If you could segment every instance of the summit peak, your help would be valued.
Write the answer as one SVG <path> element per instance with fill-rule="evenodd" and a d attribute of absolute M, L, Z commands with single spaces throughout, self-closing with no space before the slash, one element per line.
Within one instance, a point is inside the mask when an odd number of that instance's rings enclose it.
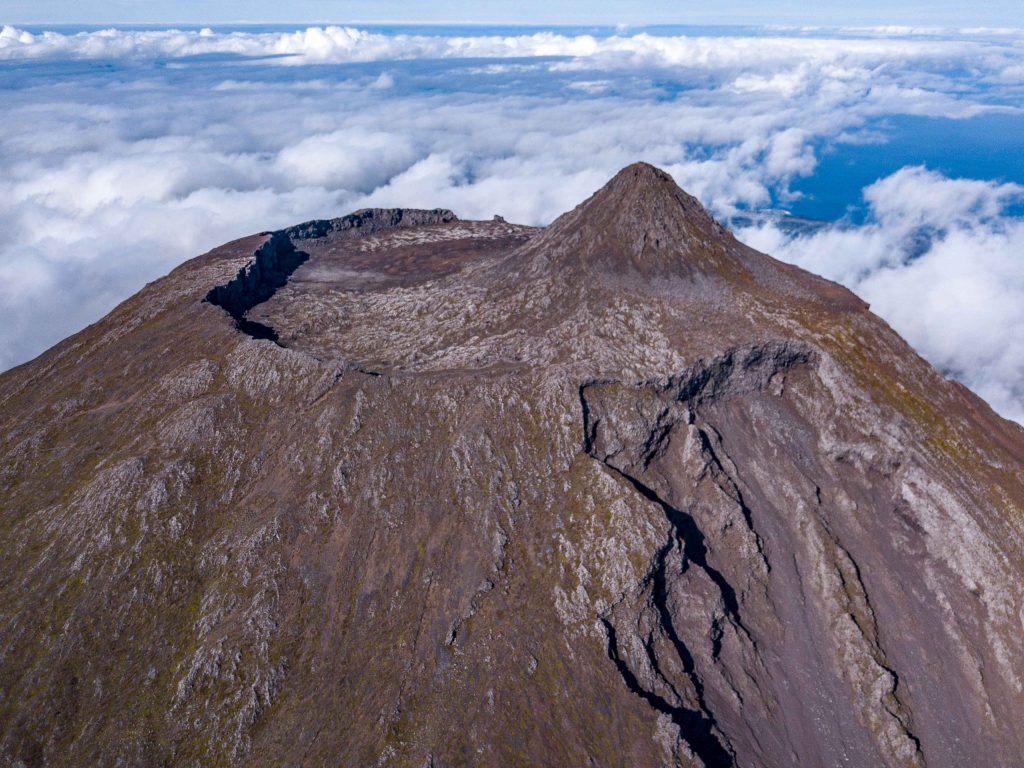
<path fill-rule="evenodd" d="M 639 161 L 622 168 L 604 187 L 607 188 L 616 185 L 663 185 L 667 184 L 676 187 L 675 182 L 669 174 L 661 169 L 647 162 Z"/>
<path fill-rule="evenodd" d="M 623 168 L 601 188 L 576 208 L 558 219 L 548 229 L 545 240 L 566 240 L 565 260 L 576 262 L 583 268 L 620 273 L 638 273 L 645 276 L 685 276 L 700 272 L 722 272 L 727 246 L 733 242 L 728 232 L 714 220 L 698 200 L 681 189 L 667 172 L 647 163 L 639 162 Z"/>
<path fill-rule="evenodd" d="M 625 167 L 618 172 L 602 187 L 579 207 L 589 208 L 596 204 L 605 205 L 611 204 L 620 205 L 627 203 L 641 203 L 648 206 L 657 204 L 676 205 L 684 212 L 711 218 L 696 198 L 688 194 L 678 186 L 672 176 L 663 170 L 645 162 L 637 162 Z M 628 210 L 621 211 L 628 214 Z"/>

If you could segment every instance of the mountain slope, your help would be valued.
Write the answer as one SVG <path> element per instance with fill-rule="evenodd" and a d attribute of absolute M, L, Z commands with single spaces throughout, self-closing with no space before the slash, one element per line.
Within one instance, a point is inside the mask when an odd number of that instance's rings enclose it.
<path fill-rule="evenodd" d="M 960 385 L 946 381 L 847 290 L 744 247 L 660 171 L 642 164 L 626 168 L 594 196 L 544 229 L 458 220 L 448 211 L 374 210 L 236 241 L 185 264 L 84 331 L 0 378 L 0 754 L 10 765 L 354 765 L 1013 766 L 1024 751 L 1024 596 L 1024 434 Z"/>

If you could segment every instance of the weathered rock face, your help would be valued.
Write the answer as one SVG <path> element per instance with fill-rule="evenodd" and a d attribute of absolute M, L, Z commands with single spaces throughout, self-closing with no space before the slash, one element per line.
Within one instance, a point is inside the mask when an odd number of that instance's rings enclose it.
<path fill-rule="evenodd" d="M 1024 742 L 1024 430 L 1001 419 L 965 388 L 944 380 L 848 291 L 741 246 L 659 170 L 637 164 L 547 229 L 458 220 L 447 211 L 369 211 L 234 242 L 181 266 L 84 331 L 0 378 L 0 760 L 5 765 L 781 766 L 1018 766 Z"/>

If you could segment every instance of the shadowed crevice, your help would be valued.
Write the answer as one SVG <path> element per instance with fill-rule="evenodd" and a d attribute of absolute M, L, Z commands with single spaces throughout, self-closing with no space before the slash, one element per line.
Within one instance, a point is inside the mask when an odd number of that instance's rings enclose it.
<path fill-rule="evenodd" d="M 253 260 L 239 271 L 232 280 L 209 291 L 204 300 L 224 310 L 234 319 L 236 328 L 255 339 L 264 339 L 279 344 L 277 332 L 272 327 L 246 318 L 246 313 L 256 306 L 270 299 L 288 280 L 295 270 L 309 258 L 308 254 L 297 249 L 288 233 L 276 232 L 261 246 L 255 251 Z"/>
<path fill-rule="evenodd" d="M 714 731 L 714 719 L 707 717 L 704 713 L 681 706 L 675 706 L 656 694 L 646 690 L 621 656 L 615 628 L 608 619 L 602 618 L 601 621 L 607 637 L 607 653 L 629 690 L 658 712 L 668 715 L 680 730 L 681 737 L 707 768 L 732 768 L 735 764 L 735 760 L 722 744 Z"/>

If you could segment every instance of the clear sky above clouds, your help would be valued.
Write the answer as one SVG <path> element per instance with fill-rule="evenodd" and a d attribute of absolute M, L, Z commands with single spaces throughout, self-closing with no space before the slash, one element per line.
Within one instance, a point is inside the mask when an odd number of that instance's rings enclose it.
<path fill-rule="evenodd" d="M 898 24 L 937 26 L 1021 26 L 1024 22 L 1024 0 L 986 0 L 967 4 L 961 0 L 934 0 L 930 2 L 901 2 L 897 0 L 815 0 L 739 0 L 709 4 L 706 0 L 558 0 L 521 0 L 497 2 L 474 0 L 434 0 L 428 3 L 405 0 L 359 0 L 298 0 L 286 3 L 275 0 L 166 0 L 158 3 L 151 0 L 5 0 L 0 5 L 0 22 L 55 24 L 150 23 L 182 23 L 204 24 L 237 21 L 272 22 L 340 21 L 449 22 L 568 24 L 627 24 L 686 23 L 859 25 Z"/>

